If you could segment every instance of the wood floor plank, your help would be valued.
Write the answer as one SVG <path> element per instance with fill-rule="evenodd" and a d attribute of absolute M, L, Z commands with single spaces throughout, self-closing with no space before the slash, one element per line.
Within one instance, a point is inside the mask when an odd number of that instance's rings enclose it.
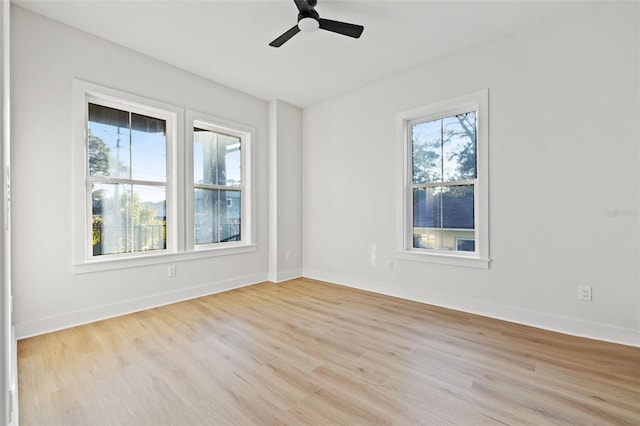
<path fill-rule="evenodd" d="M 20 420 L 22 425 L 277 425 L 342 424 L 449 425 L 640 424 L 640 349 L 570 336 L 307 279 L 298 279 L 279 284 L 264 283 L 27 339 L 18 342 Z"/>

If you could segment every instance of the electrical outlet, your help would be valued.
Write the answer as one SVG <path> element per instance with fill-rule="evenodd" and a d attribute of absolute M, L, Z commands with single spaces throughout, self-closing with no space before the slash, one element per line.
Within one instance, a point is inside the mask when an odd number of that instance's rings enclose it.
<path fill-rule="evenodd" d="M 391 271 L 392 270 L 394 269 L 394 262 L 392 260 L 388 260 L 387 262 L 386 260 L 385 267 L 386 269 Z"/>
<path fill-rule="evenodd" d="M 175 277 L 176 275 L 176 266 L 174 265 L 169 265 L 168 268 L 168 277 Z"/>
<path fill-rule="evenodd" d="M 592 290 L 590 286 L 578 286 L 578 300 L 585 301 L 592 301 Z"/>

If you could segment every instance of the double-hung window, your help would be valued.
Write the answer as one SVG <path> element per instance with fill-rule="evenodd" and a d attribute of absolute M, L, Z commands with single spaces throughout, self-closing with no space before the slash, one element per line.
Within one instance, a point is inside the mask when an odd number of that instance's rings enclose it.
<path fill-rule="evenodd" d="M 188 154 L 190 158 L 189 182 L 190 189 L 187 209 L 193 213 L 189 216 L 189 244 L 196 250 L 215 249 L 242 245 L 250 239 L 250 184 L 251 179 L 248 166 L 250 159 L 251 129 L 238 124 L 192 112 L 187 112 L 187 121 L 190 127 L 187 143 L 189 145 Z"/>
<path fill-rule="evenodd" d="M 168 172 L 167 128 L 172 125 L 170 115 L 160 113 L 90 97 L 87 103 L 87 130 L 86 134 L 87 154 L 87 191 L 91 201 L 90 217 L 91 229 L 91 256 L 94 257 L 167 250 L 167 202 L 169 177 Z"/>
<path fill-rule="evenodd" d="M 254 131 L 251 127 L 192 112 L 182 108 L 81 81 L 74 80 L 74 149 L 73 153 L 74 197 L 74 268 L 76 272 L 87 272 L 244 252 L 255 251 L 254 238 L 251 225 L 254 216 L 251 193 L 251 144 Z"/>
<path fill-rule="evenodd" d="M 399 128 L 402 150 L 402 182 L 401 202 L 402 210 L 399 214 L 399 258 L 482 267 L 488 266 L 488 247 L 487 138 L 488 91 L 484 91 L 398 114 Z"/>

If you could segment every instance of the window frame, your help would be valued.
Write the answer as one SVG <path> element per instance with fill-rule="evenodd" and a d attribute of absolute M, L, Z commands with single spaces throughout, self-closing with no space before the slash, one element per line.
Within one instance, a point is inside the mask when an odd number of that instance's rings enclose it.
<path fill-rule="evenodd" d="M 185 110 L 184 108 L 77 79 L 73 79 L 72 87 L 72 172 L 72 264 L 73 273 L 78 274 L 174 262 L 195 259 L 252 252 L 256 251 L 254 222 L 255 218 L 255 205 L 251 189 L 254 185 L 251 160 L 255 131 L 252 127 Z M 108 106 L 130 106 L 153 115 L 162 114 L 171 118 L 172 124 L 167 121 L 167 171 L 166 196 L 167 234 L 166 249 L 140 252 L 93 256 L 91 230 L 92 207 L 88 175 L 88 147 L 86 141 L 88 126 L 88 105 L 90 98 Z M 247 204 L 241 220 L 246 230 L 246 240 L 218 247 L 195 250 L 192 233 L 188 220 L 192 213 L 193 206 L 189 204 L 187 195 L 192 188 L 189 184 L 188 177 L 193 175 L 190 164 L 193 153 L 189 151 L 190 143 L 186 142 L 190 137 L 189 128 L 185 128 L 186 117 L 199 117 L 203 120 L 213 120 L 221 126 L 246 132 L 249 136 L 243 159 L 243 167 L 248 187 L 243 194 Z"/>
<path fill-rule="evenodd" d="M 462 96 L 401 112 L 396 115 L 397 131 L 398 182 L 397 221 L 397 250 L 396 255 L 397 259 L 482 268 L 489 268 L 488 176 L 488 88 Z M 458 186 L 470 181 L 474 186 L 474 210 L 475 252 L 453 251 L 417 248 L 413 248 L 413 167 L 411 129 L 413 124 L 436 120 L 464 113 L 477 110 L 476 123 L 476 178 L 452 183 Z"/>
<path fill-rule="evenodd" d="M 186 245 L 189 251 L 196 252 L 212 252 L 253 246 L 255 239 L 254 224 L 255 210 L 252 193 L 253 181 L 252 165 L 253 149 L 253 142 L 255 135 L 255 131 L 252 127 L 191 110 L 186 110 L 186 123 L 185 152 L 187 160 L 185 168 L 186 207 L 187 215 L 185 219 L 185 227 Z M 195 241 L 194 228 L 194 206 L 195 202 L 194 191 L 195 187 L 193 158 L 194 146 L 194 134 L 193 130 L 197 122 L 197 127 L 223 134 L 240 138 L 241 176 L 240 190 L 241 194 L 241 241 L 222 242 L 196 245 Z M 232 191 L 237 189 L 231 186 Z"/>
<path fill-rule="evenodd" d="M 166 235 L 165 248 L 146 252 L 144 251 L 107 254 L 97 256 L 93 255 L 93 250 L 91 238 L 86 238 L 86 256 L 88 261 L 118 259 L 155 254 L 172 253 L 177 251 L 177 222 L 178 218 L 174 207 L 177 191 L 173 190 L 177 179 L 172 175 L 174 169 L 171 165 L 175 156 L 177 113 L 128 101 L 114 100 L 109 97 L 87 93 L 85 97 L 85 108 L 84 123 L 88 123 L 88 115 L 87 108 L 90 103 L 133 113 L 140 114 L 164 120 L 166 124 L 166 144 L 165 148 L 166 168 L 166 178 L 162 184 L 130 178 L 107 178 L 90 176 L 87 168 L 88 156 L 86 142 L 88 131 L 86 124 L 84 137 L 85 147 L 84 162 L 86 189 L 86 214 L 85 223 L 88 228 L 85 232 L 91 233 L 93 216 L 90 206 L 92 206 L 92 183 L 118 183 L 136 185 L 142 185 L 161 186 L 165 188 Z"/>

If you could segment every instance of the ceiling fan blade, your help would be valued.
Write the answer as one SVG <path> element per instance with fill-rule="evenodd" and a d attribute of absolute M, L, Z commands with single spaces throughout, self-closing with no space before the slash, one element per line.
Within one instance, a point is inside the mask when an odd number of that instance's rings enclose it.
<path fill-rule="evenodd" d="M 299 27 L 296 25 L 268 44 L 273 47 L 279 47 L 283 45 L 284 43 L 290 39 L 300 31 Z"/>
<path fill-rule="evenodd" d="M 319 28 L 325 30 L 355 38 L 359 38 L 363 31 L 364 27 L 360 25 L 320 18 L 319 21 Z"/>
<path fill-rule="evenodd" d="M 308 1 L 306 0 L 294 0 L 295 3 L 300 13 L 304 14 L 305 15 L 310 13 L 311 7 Z"/>

